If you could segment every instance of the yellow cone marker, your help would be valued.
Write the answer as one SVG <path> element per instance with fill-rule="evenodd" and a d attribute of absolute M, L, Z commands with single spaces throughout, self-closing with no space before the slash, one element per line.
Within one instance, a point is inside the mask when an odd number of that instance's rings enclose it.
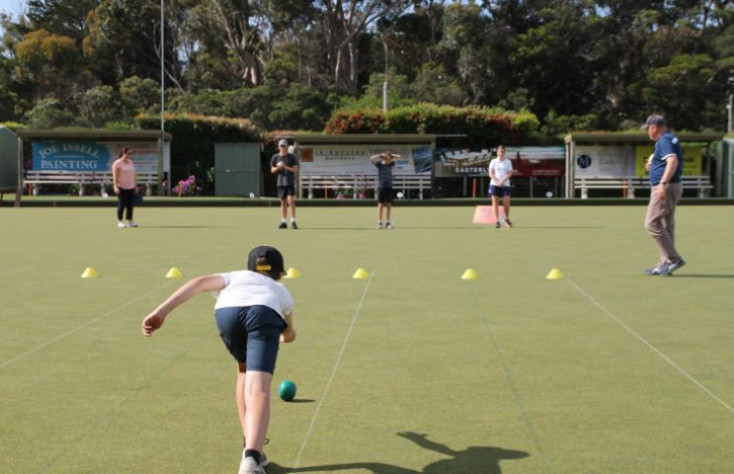
<path fill-rule="evenodd" d="M 97 274 L 96 270 L 91 267 L 87 267 L 82 274 L 81 277 L 86 279 L 91 278 L 97 278 L 98 276 L 98 272 Z"/>
<path fill-rule="evenodd" d="M 166 275 L 167 280 L 168 279 L 173 279 L 180 278 L 183 276 L 179 269 L 176 267 L 172 267 L 168 272 Z"/>
<path fill-rule="evenodd" d="M 473 269 L 469 268 L 462 274 L 461 279 L 466 280 L 476 280 L 479 278 L 478 275 Z"/>
<path fill-rule="evenodd" d="M 550 271 L 546 277 L 546 279 L 551 280 L 560 280 L 564 278 L 564 276 L 561 271 L 555 268 Z"/>
<path fill-rule="evenodd" d="M 366 279 L 370 276 L 369 275 L 365 269 L 361 268 L 358 268 L 351 278 L 356 279 Z"/>
<path fill-rule="evenodd" d="M 299 271 L 296 269 L 292 267 L 288 269 L 284 278 L 293 279 L 298 278 L 301 276 Z"/>

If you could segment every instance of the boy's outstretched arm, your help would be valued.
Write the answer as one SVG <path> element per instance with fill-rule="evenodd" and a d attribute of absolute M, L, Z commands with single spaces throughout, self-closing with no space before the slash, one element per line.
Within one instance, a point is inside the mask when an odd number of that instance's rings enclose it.
<path fill-rule="evenodd" d="M 144 319 L 142 323 L 142 332 L 144 336 L 149 337 L 162 326 L 168 314 L 177 307 L 187 301 L 198 293 L 208 291 L 220 291 L 225 287 L 225 283 L 222 277 L 218 275 L 210 275 L 195 278 L 187 282 L 178 289 Z"/>

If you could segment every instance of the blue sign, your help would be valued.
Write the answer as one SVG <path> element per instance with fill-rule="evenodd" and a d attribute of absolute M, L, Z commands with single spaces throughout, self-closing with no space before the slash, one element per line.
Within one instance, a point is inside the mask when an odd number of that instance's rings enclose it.
<path fill-rule="evenodd" d="M 32 142 L 32 156 L 33 170 L 74 171 L 109 171 L 113 158 L 108 146 L 98 142 Z"/>
<path fill-rule="evenodd" d="M 581 154 L 577 159 L 577 163 L 580 168 L 585 169 L 590 167 L 592 162 L 592 159 L 589 155 L 585 154 Z"/>

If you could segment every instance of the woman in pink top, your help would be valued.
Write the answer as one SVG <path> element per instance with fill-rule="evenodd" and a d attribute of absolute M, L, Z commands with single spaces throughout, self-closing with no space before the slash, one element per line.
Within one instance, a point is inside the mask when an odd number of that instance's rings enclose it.
<path fill-rule="evenodd" d="M 133 220 L 133 208 L 135 196 L 137 189 L 136 177 L 134 164 L 131 159 L 131 152 L 130 148 L 124 147 L 120 153 L 117 159 L 112 165 L 113 183 L 114 191 L 118 196 L 118 205 L 117 210 L 118 224 L 118 228 L 133 227 L 137 227 Z M 123 210 L 125 210 L 125 216 L 128 222 L 127 226 L 123 221 Z"/>

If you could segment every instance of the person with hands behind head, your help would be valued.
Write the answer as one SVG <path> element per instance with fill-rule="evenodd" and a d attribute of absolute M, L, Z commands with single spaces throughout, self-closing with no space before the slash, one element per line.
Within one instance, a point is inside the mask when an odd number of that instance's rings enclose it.
<path fill-rule="evenodd" d="M 134 227 L 138 227 L 133 220 L 133 209 L 137 187 L 135 167 L 131 157 L 132 153 L 130 148 L 126 147 L 120 151 L 117 159 L 113 162 L 112 166 L 113 188 L 118 197 L 117 217 L 118 217 L 117 228 Z M 123 221 L 123 210 L 128 223 L 127 226 Z"/>
<path fill-rule="evenodd" d="M 287 288 L 279 281 L 285 273 L 282 254 L 274 247 L 260 246 L 252 249 L 248 256 L 247 270 L 203 276 L 190 280 L 179 288 L 145 318 L 142 323 L 142 335 L 149 337 L 162 327 L 170 312 L 201 292 L 213 292 L 217 299 L 214 308 L 215 319 L 222 339 L 227 349 L 236 360 L 238 369 L 235 398 L 244 441 L 239 474 L 264 474 L 264 467 L 268 462 L 263 450 L 270 414 L 270 393 L 279 344 L 293 342 L 297 336 L 293 324 L 293 300 Z"/>
<path fill-rule="evenodd" d="M 505 223 L 506 227 L 512 227 L 512 223 L 509 218 L 510 210 L 510 198 L 511 192 L 510 179 L 514 173 L 511 161 L 505 158 L 505 146 L 500 144 L 497 148 L 497 157 L 491 160 L 488 169 L 490 179 L 489 194 L 491 195 L 494 214 L 497 220 L 495 224 L 495 228 L 500 228 L 501 224 L 499 212 L 499 201 L 501 198 L 504 211 Z"/>
<path fill-rule="evenodd" d="M 388 152 L 370 156 L 371 163 L 378 169 L 378 188 L 377 193 L 378 205 L 377 209 L 378 219 L 378 229 L 383 229 L 383 210 L 386 217 L 384 228 L 390 230 L 394 228 L 391 222 L 391 208 L 393 200 L 393 169 L 396 163 L 395 160 L 401 158 L 401 155 Z"/>
<path fill-rule="evenodd" d="M 278 229 L 286 229 L 287 225 L 286 221 L 288 208 L 290 207 L 291 213 L 291 227 L 297 230 L 296 217 L 295 194 L 295 177 L 299 167 L 298 160 L 295 155 L 289 152 L 289 145 L 287 139 L 281 139 L 278 144 L 279 150 L 271 159 L 271 173 L 277 175 L 277 180 L 276 184 L 280 201 L 281 217 L 281 222 Z"/>

